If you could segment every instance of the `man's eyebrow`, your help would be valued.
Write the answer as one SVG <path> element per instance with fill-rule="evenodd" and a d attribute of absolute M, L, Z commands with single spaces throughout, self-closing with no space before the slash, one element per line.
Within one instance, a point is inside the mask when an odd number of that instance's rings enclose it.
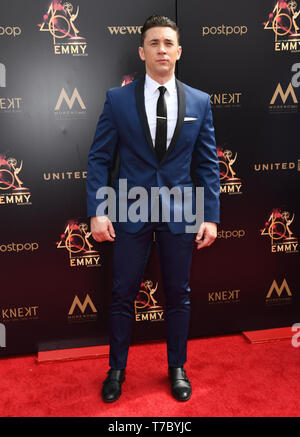
<path fill-rule="evenodd" d="M 169 38 L 164 38 L 164 41 L 173 42 L 174 42 L 174 40 Z M 154 38 L 149 41 L 150 42 L 154 42 L 159 41 L 159 38 Z"/>

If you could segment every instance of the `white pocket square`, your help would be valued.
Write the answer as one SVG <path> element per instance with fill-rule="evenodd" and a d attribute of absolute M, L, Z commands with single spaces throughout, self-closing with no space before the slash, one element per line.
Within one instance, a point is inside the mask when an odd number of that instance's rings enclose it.
<path fill-rule="evenodd" d="M 193 117 L 186 117 L 185 116 L 184 121 L 194 121 L 198 119 L 199 118 Z"/>

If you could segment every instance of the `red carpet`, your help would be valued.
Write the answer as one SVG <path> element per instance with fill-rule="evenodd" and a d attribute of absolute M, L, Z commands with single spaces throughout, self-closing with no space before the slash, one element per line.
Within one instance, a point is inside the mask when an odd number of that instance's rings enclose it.
<path fill-rule="evenodd" d="M 192 398 L 186 403 L 177 402 L 171 397 L 166 369 L 166 348 L 164 343 L 131 346 L 127 371 L 127 378 L 123 385 L 123 393 L 120 399 L 112 404 L 104 404 L 99 395 L 102 383 L 108 368 L 108 358 L 60 362 L 52 364 L 37 364 L 35 356 L 31 356 L 1 359 L 0 373 L 1 383 L 0 417 L 183 417 L 299 417 L 300 407 L 300 348 L 293 348 L 290 340 L 252 345 L 241 335 L 189 340 L 187 372 L 193 388 Z"/>

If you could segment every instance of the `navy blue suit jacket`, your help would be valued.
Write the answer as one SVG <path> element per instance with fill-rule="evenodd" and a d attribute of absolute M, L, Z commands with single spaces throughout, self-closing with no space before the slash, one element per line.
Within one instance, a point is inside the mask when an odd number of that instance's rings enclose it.
<path fill-rule="evenodd" d="M 126 179 L 128 190 L 135 186 L 144 187 L 149 195 L 150 202 L 151 187 L 178 187 L 182 192 L 186 186 L 191 188 L 193 205 L 195 205 L 195 186 L 204 187 L 204 221 L 219 223 L 219 195 L 220 191 L 219 172 L 219 164 L 216 148 L 213 123 L 209 95 L 199 90 L 192 88 L 176 79 L 178 102 L 178 118 L 173 137 L 162 162 L 158 161 L 151 137 L 146 114 L 144 100 L 144 77 L 123 87 L 113 88 L 108 91 L 102 114 L 97 125 L 93 143 L 90 150 L 88 161 L 87 184 L 87 213 L 89 217 L 98 215 L 97 208 L 103 200 L 97 198 L 97 190 L 111 183 L 118 195 L 119 179 Z M 185 232 L 186 221 L 178 222 L 174 221 L 171 213 L 169 225 L 170 231 L 176 234 Z M 134 222 L 127 221 L 119 224 L 125 231 L 133 233 L 138 231 L 143 225 L 142 221 Z M 132 203 L 136 200 L 128 200 L 128 209 Z M 109 180 L 113 171 L 113 181 Z M 162 195 L 162 204 L 164 199 Z"/>

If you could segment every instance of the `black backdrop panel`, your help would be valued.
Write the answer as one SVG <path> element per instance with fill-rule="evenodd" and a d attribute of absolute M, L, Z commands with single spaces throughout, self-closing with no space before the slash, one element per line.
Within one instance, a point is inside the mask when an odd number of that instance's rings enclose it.
<path fill-rule="evenodd" d="M 299 81 L 295 75 L 300 69 L 299 54 L 290 50 L 274 51 L 276 33 L 266 23 L 275 6 L 273 1 L 259 2 L 218 1 L 212 2 L 178 1 L 178 24 L 183 29 L 182 36 L 183 54 L 179 66 L 179 76 L 181 80 L 210 94 L 220 163 L 221 191 L 221 224 L 218 230 L 218 239 L 212 247 L 195 256 L 192 271 L 193 297 L 194 301 L 191 334 L 196 336 L 291 325 L 299 319 L 299 281 L 297 275 L 298 259 L 299 209 L 296 193 L 299 171 L 298 152 L 296 148 L 299 120 L 298 103 L 295 104 L 292 93 L 288 94 L 286 101 L 278 94 L 273 105 L 269 105 L 280 82 L 284 94 L 294 75 L 293 93 L 299 97 Z M 292 16 L 291 10 L 286 9 L 280 12 Z M 298 37 L 288 35 L 285 39 L 294 40 Z M 277 16 L 278 10 L 272 18 L 279 20 Z"/>
<path fill-rule="evenodd" d="M 38 0 L 26 2 L 16 0 L 1 3 L 0 51 L 1 81 L 5 72 L 5 87 L 1 87 L 0 127 L 1 131 L 1 193 L 1 268 L 3 278 L 0 309 L 1 315 L 0 321 L 6 327 L 6 347 L 0 349 L 2 355 L 31 352 L 38 350 L 108 343 L 108 309 L 110 298 L 111 262 L 111 246 L 104 244 L 99 246 L 90 236 L 85 201 L 85 184 L 88 152 L 93 138 L 98 118 L 103 108 L 106 90 L 132 79 L 144 71 L 143 63 L 139 60 L 137 51 L 140 39 L 140 28 L 146 18 L 154 13 L 166 14 L 175 20 L 176 14 L 174 0 L 145 2 L 132 0 L 125 6 L 122 0 L 107 2 L 93 0 L 72 2 Z M 71 15 L 76 15 L 72 22 Z"/>
<path fill-rule="evenodd" d="M 112 276 L 110 243 L 98 244 L 91 238 L 85 205 L 85 184 L 88 153 L 108 88 L 123 85 L 143 72 L 144 67 L 138 56 L 140 25 L 153 13 L 165 14 L 177 20 L 181 29 L 183 52 L 178 68 L 179 79 L 210 94 L 220 162 L 221 194 L 221 220 L 217 240 L 213 246 L 194 253 L 191 278 L 192 298 L 191 337 L 291 325 L 299 319 L 298 245 L 300 214 L 296 191 L 300 168 L 297 141 L 300 91 L 298 38 L 293 27 L 284 35 L 285 26 L 290 26 L 291 9 L 279 10 L 273 0 L 242 3 L 235 0 L 208 2 L 175 0 L 153 1 L 130 0 L 126 5 L 120 0 L 107 2 L 94 0 L 71 2 L 43 0 L 27 1 L 13 0 L 1 3 L 0 44 L 0 209 L 1 216 L 0 249 L 2 281 L 0 307 L 0 321 L 6 330 L 6 346 L 0 348 L 1 356 L 49 349 L 104 344 L 108 343 L 108 314 Z M 159 339 L 165 336 L 164 302 L 159 259 L 154 244 L 135 305 L 134 341 Z M 277 25 L 283 12 L 285 16 L 284 29 Z"/>

